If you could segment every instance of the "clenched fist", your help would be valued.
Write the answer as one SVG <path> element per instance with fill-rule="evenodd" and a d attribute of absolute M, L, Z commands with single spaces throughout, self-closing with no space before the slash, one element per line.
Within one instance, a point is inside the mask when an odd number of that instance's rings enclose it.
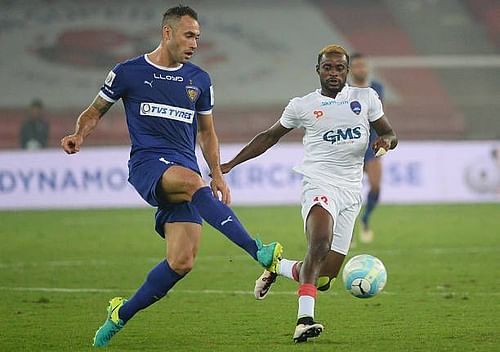
<path fill-rule="evenodd" d="M 80 149 L 80 147 L 83 142 L 83 137 L 79 135 L 75 134 L 70 135 L 66 136 L 61 140 L 61 145 L 65 152 L 69 154 L 73 154 L 78 152 Z"/>

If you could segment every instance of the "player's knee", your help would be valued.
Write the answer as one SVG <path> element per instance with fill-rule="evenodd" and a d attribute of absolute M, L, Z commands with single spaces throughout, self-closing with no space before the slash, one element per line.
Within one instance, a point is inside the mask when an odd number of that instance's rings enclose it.
<path fill-rule="evenodd" d="M 172 270 L 179 274 L 184 275 L 191 271 L 194 266 L 194 256 L 186 253 L 187 254 L 180 254 L 173 257 L 168 260 L 170 266 Z"/>
<path fill-rule="evenodd" d="M 327 237 L 325 235 L 325 238 L 320 238 L 312 243 L 310 245 L 309 251 L 311 252 L 312 256 L 317 258 L 319 259 L 323 259 L 327 255 L 330 250 L 330 244 Z"/>
<path fill-rule="evenodd" d="M 162 175 L 161 186 L 161 192 L 168 200 L 170 202 L 174 203 L 186 201 L 191 201 L 193 194 L 199 189 L 205 185 L 203 179 L 199 175 L 194 172 L 185 173 L 173 182 L 169 179 L 170 175 L 166 172 Z M 175 183 L 175 188 L 172 188 L 172 183 Z"/>
<path fill-rule="evenodd" d="M 184 192 L 183 192 L 186 198 L 186 201 L 191 201 L 193 195 L 196 191 L 205 186 L 204 182 L 203 181 L 199 175 L 196 174 L 185 178 L 183 188 Z"/>

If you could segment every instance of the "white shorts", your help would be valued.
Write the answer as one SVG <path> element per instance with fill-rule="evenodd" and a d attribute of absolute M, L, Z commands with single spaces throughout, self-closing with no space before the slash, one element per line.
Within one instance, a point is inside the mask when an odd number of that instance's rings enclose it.
<path fill-rule="evenodd" d="M 348 253 L 351 241 L 356 218 L 358 216 L 362 203 L 361 192 L 354 192 L 344 188 L 340 188 L 329 186 L 320 186 L 308 180 L 303 180 L 302 205 L 302 215 L 304 222 L 304 230 L 306 230 L 306 224 L 307 218 L 311 209 L 314 205 L 320 205 L 331 214 L 334 222 L 333 229 L 333 240 L 330 249 L 344 255 Z"/>

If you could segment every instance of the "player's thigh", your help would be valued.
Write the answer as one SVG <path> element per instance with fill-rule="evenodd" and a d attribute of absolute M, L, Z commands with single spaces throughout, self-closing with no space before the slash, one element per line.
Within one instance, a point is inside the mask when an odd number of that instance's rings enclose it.
<path fill-rule="evenodd" d="M 318 243 L 330 245 L 333 233 L 334 224 L 337 213 L 337 204 L 333 195 L 328 190 L 321 187 L 312 182 L 304 181 L 302 191 L 302 207 L 301 211 L 304 222 L 304 229 L 310 249 L 312 243 Z"/>
<path fill-rule="evenodd" d="M 327 276 L 331 279 L 337 277 L 341 267 L 345 258 L 345 255 L 332 250 L 330 250 L 323 263 L 320 272 L 319 276 Z"/>
<path fill-rule="evenodd" d="M 306 234 L 308 241 L 309 247 L 322 246 L 326 246 L 330 247 L 333 235 L 334 220 L 332 215 L 328 209 L 319 204 L 315 204 L 310 209 L 306 218 L 305 225 Z"/>
<path fill-rule="evenodd" d="M 189 169 L 182 166 L 175 165 L 167 169 L 162 175 L 160 185 L 160 194 L 168 203 L 175 203 L 185 201 L 190 201 L 194 192 L 205 185 L 204 181 L 199 174 Z"/>
<path fill-rule="evenodd" d="M 365 171 L 368 177 L 369 182 L 371 191 L 375 191 L 376 192 L 380 191 L 381 180 L 382 178 L 382 164 L 380 158 L 374 158 L 366 162 L 365 167 Z"/>
<path fill-rule="evenodd" d="M 195 258 L 197 254 L 201 238 L 201 225 L 196 223 L 187 222 L 164 223 L 164 229 L 166 245 L 166 256 L 167 260 L 174 270 L 188 271 L 193 267 Z"/>

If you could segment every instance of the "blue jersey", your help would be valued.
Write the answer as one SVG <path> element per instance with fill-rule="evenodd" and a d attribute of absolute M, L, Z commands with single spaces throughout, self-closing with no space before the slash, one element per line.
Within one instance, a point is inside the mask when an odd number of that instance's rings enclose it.
<path fill-rule="evenodd" d="M 210 77 L 204 70 L 191 63 L 180 64 L 177 68 L 162 67 L 151 62 L 145 54 L 116 65 L 108 75 L 99 93 L 102 98 L 113 103 L 121 98 L 125 109 L 129 133 L 132 144 L 129 165 L 133 166 L 145 159 L 159 155 L 163 155 L 167 160 L 189 168 L 199 173 L 195 152 L 197 129 L 197 114 L 210 114 L 214 103 L 213 90 Z"/>
<path fill-rule="evenodd" d="M 384 90 L 383 85 L 377 81 L 371 81 L 370 84 L 370 88 L 371 88 L 376 91 L 381 101 L 383 102 Z M 370 145 L 376 140 L 377 136 L 377 134 L 373 128 L 370 128 Z"/>
<path fill-rule="evenodd" d="M 379 82 L 374 80 L 370 82 L 370 87 L 376 91 L 381 101 L 383 101 L 384 95 L 384 90 L 383 85 Z"/>
<path fill-rule="evenodd" d="M 375 130 L 371 127 L 370 132 L 369 145 L 365 154 L 365 161 L 370 160 L 375 158 L 375 154 L 371 146 L 374 143 L 378 136 Z M 371 88 L 376 91 L 381 101 L 383 101 L 384 91 L 383 85 L 377 81 L 371 81 L 370 84 L 370 88 Z"/>

